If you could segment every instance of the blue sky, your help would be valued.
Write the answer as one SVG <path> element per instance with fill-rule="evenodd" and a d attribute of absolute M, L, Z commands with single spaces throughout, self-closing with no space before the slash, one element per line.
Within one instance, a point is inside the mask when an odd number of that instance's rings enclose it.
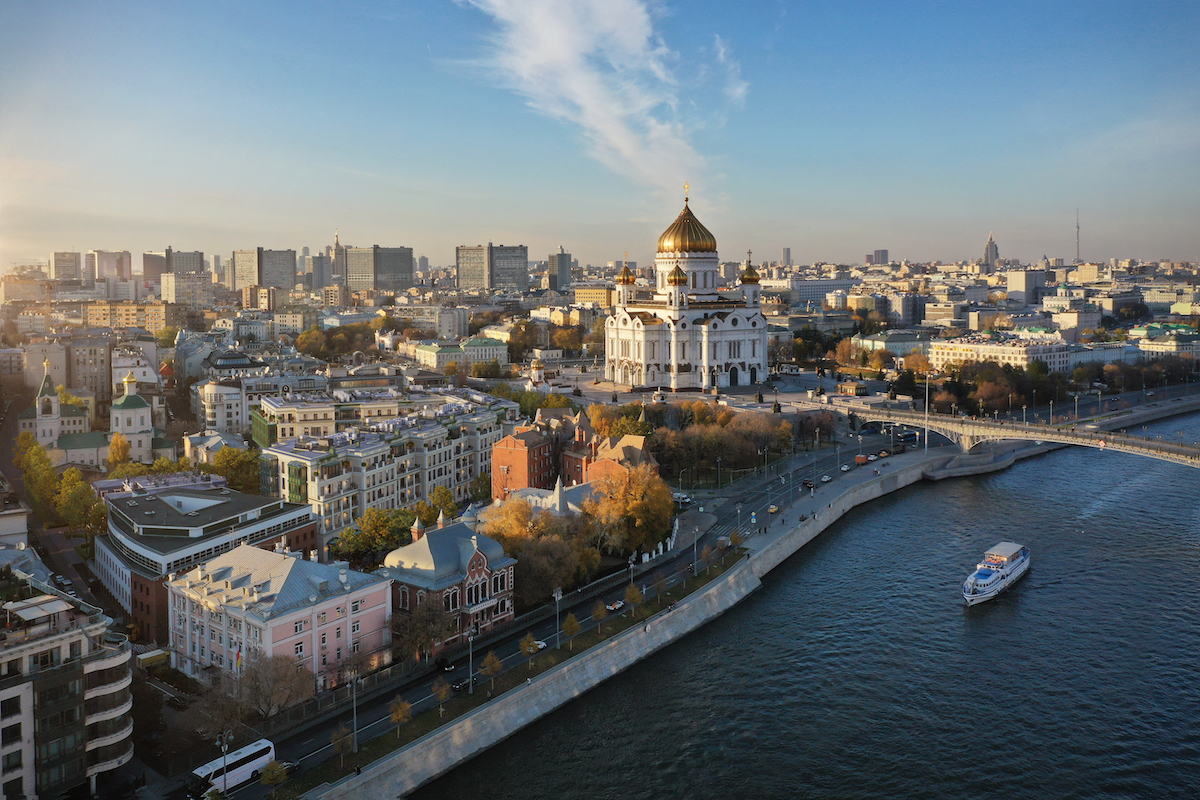
<path fill-rule="evenodd" d="M 12 2 L 0 5 L 0 268 L 46 258 L 52 249 L 201 250 L 226 256 L 235 248 L 323 248 L 340 228 L 343 243 L 411 246 L 436 264 L 451 264 L 457 244 L 527 244 L 534 259 L 564 246 L 584 263 L 652 259 L 656 237 L 678 214 L 684 181 L 691 182 L 692 208 L 717 237 L 723 258 L 777 259 L 786 245 L 797 262 L 858 261 L 877 247 L 911 260 L 976 258 L 993 231 L 1003 256 L 1073 258 L 1075 209 L 1080 208 L 1084 258 L 1200 259 L 1200 4 L 1193 2 L 650 2 L 641 0 L 477 0 L 370 3 L 296 2 Z"/>

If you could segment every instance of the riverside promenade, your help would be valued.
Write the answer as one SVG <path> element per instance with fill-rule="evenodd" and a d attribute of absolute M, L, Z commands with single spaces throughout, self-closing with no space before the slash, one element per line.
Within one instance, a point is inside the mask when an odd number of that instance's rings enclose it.
<path fill-rule="evenodd" d="M 625 669 L 713 620 L 761 587 L 760 579 L 856 507 L 921 481 L 985 474 L 1006 469 L 1020 459 L 1043 455 L 1066 444 L 999 441 L 978 446 L 971 454 L 962 454 L 956 446 L 921 448 L 836 475 L 833 480 L 786 502 L 781 495 L 781 510 L 743 540 L 747 557 L 707 586 L 665 610 L 497 698 L 337 783 L 318 786 L 304 795 L 305 800 L 390 800 L 404 795 L 499 742 Z M 744 478 L 726 489 L 731 498 L 705 497 L 696 501 L 706 509 L 690 518 L 694 538 L 720 532 L 721 503 L 759 493 L 778 480 L 777 474 Z M 1144 409 L 1119 421 L 1107 419 L 1105 427 L 1123 427 L 1173 415 L 1172 408 Z M 821 453 L 797 455 L 779 469 L 785 473 L 811 466 Z M 676 543 L 676 552 L 692 545 L 686 536 Z"/>

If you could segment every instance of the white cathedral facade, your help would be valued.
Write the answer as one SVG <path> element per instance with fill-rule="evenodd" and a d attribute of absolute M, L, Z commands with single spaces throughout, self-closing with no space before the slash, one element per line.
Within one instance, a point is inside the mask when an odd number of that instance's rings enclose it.
<path fill-rule="evenodd" d="M 694 216 L 686 203 L 677 220 L 660 236 L 655 261 L 655 286 L 651 289 L 636 287 L 634 274 L 625 266 L 617 280 L 614 312 L 606 322 L 605 379 L 635 389 L 658 388 L 674 391 L 748 386 L 767 380 L 767 324 L 761 309 L 759 277 L 748 260 L 737 287 L 731 291 L 718 291 L 720 268 L 715 238 Z"/>

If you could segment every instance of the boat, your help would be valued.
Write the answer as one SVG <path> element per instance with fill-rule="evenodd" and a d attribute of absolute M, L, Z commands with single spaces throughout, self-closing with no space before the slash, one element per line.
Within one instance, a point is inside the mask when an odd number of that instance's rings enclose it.
<path fill-rule="evenodd" d="M 963 583 L 963 597 L 967 605 L 971 606 L 994 598 L 1011 586 L 1028 571 L 1030 564 L 1030 552 L 1028 547 L 1013 542 L 1001 542 L 986 551 L 982 561 L 978 563 L 976 569 Z"/>

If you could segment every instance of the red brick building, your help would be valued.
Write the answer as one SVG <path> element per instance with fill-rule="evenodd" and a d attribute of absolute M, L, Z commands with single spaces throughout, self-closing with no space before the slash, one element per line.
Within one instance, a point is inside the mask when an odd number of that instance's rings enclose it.
<path fill-rule="evenodd" d="M 492 451 L 492 498 L 504 500 L 514 491 L 526 488 L 552 489 L 556 471 L 553 453 L 553 444 L 550 438 L 534 430 L 528 430 L 507 436 L 495 444 Z"/>

